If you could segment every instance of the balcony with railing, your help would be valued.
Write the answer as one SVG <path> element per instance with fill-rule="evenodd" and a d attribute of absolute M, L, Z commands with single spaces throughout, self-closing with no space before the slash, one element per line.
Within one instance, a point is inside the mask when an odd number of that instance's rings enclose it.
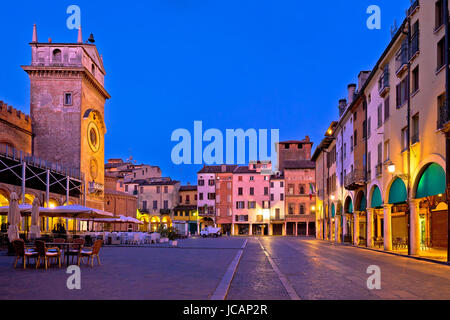
<path fill-rule="evenodd" d="M 160 214 L 163 215 L 170 215 L 171 213 L 171 209 L 165 208 L 165 209 L 163 208 L 161 209 L 160 210 Z"/>
<path fill-rule="evenodd" d="M 270 220 L 273 222 L 281 222 L 285 220 L 285 219 L 284 215 L 281 215 L 280 213 L 276 213 L 272 215 L 271 216 Z"/>
<path fill-rule="evenodd" d="M 379 177 L 382 175 L 383 169 L 383 165 L 384 164 L 380 163 L 376 165 L 376 176 Z"/>
<path fill-rule="evenodd" d="M 407 69 L 407 67 L 409 60 L 408 39 L 405 39 L 402 43 L 401 47 L 397 53 L 395 59 L 395 63 L 397 76 L 401 76 L 403 72 Z"/>
<path fill-rule="evenodd" d="M 380 77 L 378 83 L 378 87 L 380 96 L 383 97 L 384 97 L 389 93 L 390 89 L 389 74 L 389 70 L 388 66 L 386 66 L 383 71 L 383 73 Z"/>
<path fill-rule="evenodd" d="M 420 4 L 419 0 L 415 0 L 411 5 L 407 12 L 408 17 L 412 15 L 420 8 Z"/>
<path fill-rule="evenodd" d="M 346 175 L 344 179 L 344 185 L 346 189 L 351 190 L 355 190 L 365 184 L 365 176 L 364 171 L 360 170 L 353 170 L 353 171 Z"/>
<path fill-rule="evenodd" d="M 411 39 L 411 43 L 409 53 L 409 58 L 410 60 L 414 58 L 417 54 L 419 54 L 420 47 L 419 44 L 419 40 L 420 38 L 418 30 L 416 33 L 412 35 Z"/>
<path fill-rule="evenodd" d="M 437 124 L 437 129 L 439 130 L 450 131 L 449 125 L 450 119 L 450 114 L 448 106 L 446 103 L 444 103 L 438 107 Z"/>
<path fill-rule="evenodd" d="M 198 212 L 199 216 L 206 217 L 213 217 L 215 214 L 214 207 L 202 206 L 204 207 L 198 207 Z"/>

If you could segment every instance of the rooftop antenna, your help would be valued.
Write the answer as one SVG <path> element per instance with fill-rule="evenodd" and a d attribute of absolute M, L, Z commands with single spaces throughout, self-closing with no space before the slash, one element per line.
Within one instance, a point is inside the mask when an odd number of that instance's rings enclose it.
<path fill-rule="evenodd" d="M 391 26 L 391 38 L 393 38 L 398 30 L 397 22 L 395 19 L 394 22 L 393 26 Z"/>

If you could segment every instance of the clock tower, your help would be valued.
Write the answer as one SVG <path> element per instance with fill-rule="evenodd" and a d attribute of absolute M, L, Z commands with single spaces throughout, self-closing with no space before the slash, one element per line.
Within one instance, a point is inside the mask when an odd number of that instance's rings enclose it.
<path fill-rule="evenodd" d="M 104 87 L 105 70 L 102 59 L 98 52 L 92 35 L 85 44 L 82 39 L 81 27 L 78 32 L 78 41 L 74 43 L 53 43 L 51 39 L 46 43 L 38 42 L 36 26 L 33 27 L 33 38 L 30 44 L 32 53 L 31 65 L 22 67 L 30 77 L 30 111 L 34 136 L 32 149 L 35 156 L 55 163 L 69 169 L 80 171 L 85 184 L 86 206 L 100 209 L 104 209 L 103 198 L 104 174 L 104 136 L 106 132 L 106 127 L 104 121 L 104 106 L 106 101 L 110 96 Z"/>

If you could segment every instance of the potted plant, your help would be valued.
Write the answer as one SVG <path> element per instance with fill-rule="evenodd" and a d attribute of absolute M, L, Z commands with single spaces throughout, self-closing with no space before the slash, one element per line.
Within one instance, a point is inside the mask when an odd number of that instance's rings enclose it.
<path fill-rule="evenodd" d="M 163 225 L 162 225 L 158 228 L 158 232 L 160 235 L 160 243 L 164 243 L 169 241 L 168 237 L 169 233 L 169 228 Z"/>
<path fill-rule="evenodd" d="M 175 228 L 171 227 L 172 228 L 169 228 L 167 237 L 171 242 L 172 246 L 177 246 L 178 233 L 177 232 Z"/>

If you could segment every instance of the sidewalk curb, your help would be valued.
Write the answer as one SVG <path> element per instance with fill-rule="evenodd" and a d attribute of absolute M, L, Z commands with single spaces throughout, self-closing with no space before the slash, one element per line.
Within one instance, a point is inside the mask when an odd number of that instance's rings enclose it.
<path fill-rule="evenodd" d="M 230 264 L 225 272 L 225 273 L 209 300 L 225 300 L 228 294 L 230 287 L 235 275 L 248 241 L 247 238 L 241 247 L 241 248 L 237 253 L 235 257 Z"/>
<path fill-rule="evenodd" d="M 389 251 L 380 250 L 373 248 L 364 247 L 353 245 L 355 244 L 341 243 L 331 242 L 326 240 L 320 239 L 315 239 L 321 242 L 327 243 L 329 244 L 342 246 L 351 247 L 359 249 L 364 250 L 381 253 L 392 255 L 405 258 L 428 262 L 442 265 L 446 266 L 450 266 L 450 264 L 446 262 L 431 259 L 417 256 L 413 256 L 401 254 Z"/>

